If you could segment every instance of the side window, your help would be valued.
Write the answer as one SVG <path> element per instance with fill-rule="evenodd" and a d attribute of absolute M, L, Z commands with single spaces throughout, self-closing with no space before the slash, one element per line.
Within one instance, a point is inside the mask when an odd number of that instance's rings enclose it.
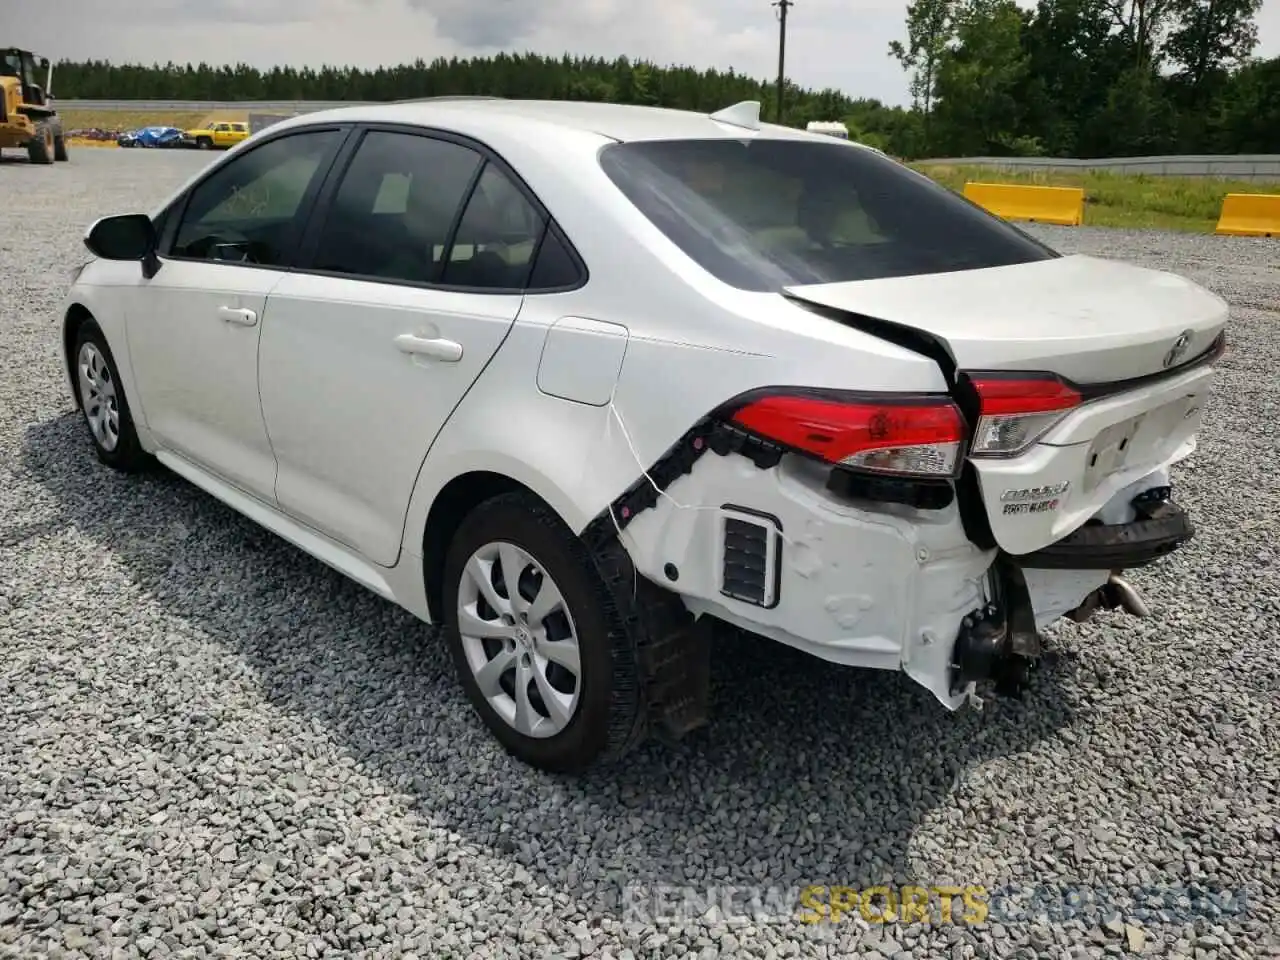
<path fill-rule="evenodd" d="M 301 215 L 306 211 L 302 202 L 323 172 L 323 165 L 343 135 L 338 130 L 298 133 L 263 144 L 224 165 L 193 189 L 177 230 L 169 255 L 182 258 L 219 260 L 264 265 L 284 264 Z"/>
<path fill-rule="evenodd" d="M 365 136 L 341 182 L 325 220 L 311 267 L 320 270 L 370 278 L 425 283 L 437 281 L 450 228 L 483 160 L 477 152 L 455 143 L 419 135 L 374 131 Z"/>
<path fill-rule="evenodd" d="M 485 289 L 523 289 L 528 279 L 532 262 L 545 226 L 545 220 L 510 179 L 492 164 L 487 164 L 461 218 L 456 237 L 442 275 L 442 284 Z"/>
<path fill-rule="evenodd" d="M 553 227 L 549 227 L 539 249 L 535 263 L 527 285 L 530 291 L 563 289 L 577 285 L 582 279 L 582 272 L 558 230 Z"/>

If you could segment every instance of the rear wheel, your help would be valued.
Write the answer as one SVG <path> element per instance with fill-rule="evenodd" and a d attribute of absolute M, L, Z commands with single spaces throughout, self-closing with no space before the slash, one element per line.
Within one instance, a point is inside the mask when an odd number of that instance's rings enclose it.
<path fill-rule="evenodd" d="M 54 136 L 52 128 L 45 123 L 37 127 L 35 135 L 28 144 L 28 156 L 31 163 L 49 164 L 54 162 Z"/>
<path fill-rule="evenodd" d="M 58 135 L 54 137 L 53 146 L 53 152 L 54 160 L 60 162 L 65 162 L 69 160 L 69 155 L 64 135 Z"/>
<path fill-rule="evenodd" d="M 473 706 L 501 744 L 515 757 L 537 768 L 554 772 L 578 772 L 602 759 L 620 756 L 639 738 L 643 710 L 635 648 L 585 547 L 547 506 L 529 494 L 512 492 L 482 503 L 462 523 L 447 551 L 444 574 L 444 632 L 461 681 Z"/>
<path fill-rule="evenodd" d="M 106 465 L 123 472 L 136 472 L 150 465 L 150 458 L 142 448 L 136 433 L 130 410 L 112 353 L 97 322 L 89 318 L 78 329 L 73 349 L 74 379 L 81 409 L 99 460 Z"/>

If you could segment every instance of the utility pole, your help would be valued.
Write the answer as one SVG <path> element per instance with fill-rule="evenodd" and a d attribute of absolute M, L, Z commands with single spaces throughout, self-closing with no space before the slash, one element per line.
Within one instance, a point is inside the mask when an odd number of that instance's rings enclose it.
<path fill-rule="evenodd" d="M 780 24 L 777 84 L 777 99 L 775 111 L 775 122 L 781 125 L 783 117 L 783 102 L 785 79 L 785 54 L 787 19 L 789 8 L 794 5 L 794 0 L 775 0 L 771 5 L 778 8 L 778 19 Z"/>

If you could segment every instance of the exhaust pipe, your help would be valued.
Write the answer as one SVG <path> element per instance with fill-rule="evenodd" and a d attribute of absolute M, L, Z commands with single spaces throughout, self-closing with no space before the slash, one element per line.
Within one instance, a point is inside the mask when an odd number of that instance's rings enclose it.
<path fill-rule="evenodd" d="M 1143 618 L 1150 616 L 1150 609 L 1134 586 L 1116 572 L 1112 572 L 1105 584 L 1088 595 L 1079 606 L 1066 615 L 1076 622 L 1082 623 L 1090 619 L 1098 609 L 1121 609 L 1133 616 Z"/>
<path fill-rule="evenodd" d="M 1107 583 L 1102 589 L 1108 591 L 1115 605 L 1123 609 L 1128 613 L 1136 617 L 1143 618 L 1151 616 L 1149 608 L 1136 589 L 1131 584 L 1116 573 L 1112 573 Z"/>

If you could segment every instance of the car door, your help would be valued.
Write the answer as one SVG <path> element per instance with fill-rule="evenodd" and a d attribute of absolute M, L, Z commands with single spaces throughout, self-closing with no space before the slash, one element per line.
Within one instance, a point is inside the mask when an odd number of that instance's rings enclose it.
<path fill-rule="evenodd" d="M 294 252 L 300 225 L 346 132 L 339 127 L 279 136 L 221 165 L 194 186 L 166 223 L 160 246 L 161 266 L 152 278 L 141 277 L 126 320 L 130 355 L 148 427 L 162 446 L 202 466 L 241 489 L 269 502 L 274 500 L 275 462 L 262 417 L 257 385 L 257 361 L 261 323 L 268 293 L 280 280 Z"/>
<path fill-rule="evenodd" d="M 261 348 L 260 385 L 264 416 L 278 462 L 277 499 L 283 510 L 386 567 L 397 563 L 408 504 L 421 463 L 437 433 L 507 335 L 521 307 L 523 289 L 546 218 L 498 162 L 471 145 L 438 136 L 388 129 L 367 130 L 342 178 L 318 209 L 300 257 L 299 271 L 284 278 L 270 295 Z"/>

